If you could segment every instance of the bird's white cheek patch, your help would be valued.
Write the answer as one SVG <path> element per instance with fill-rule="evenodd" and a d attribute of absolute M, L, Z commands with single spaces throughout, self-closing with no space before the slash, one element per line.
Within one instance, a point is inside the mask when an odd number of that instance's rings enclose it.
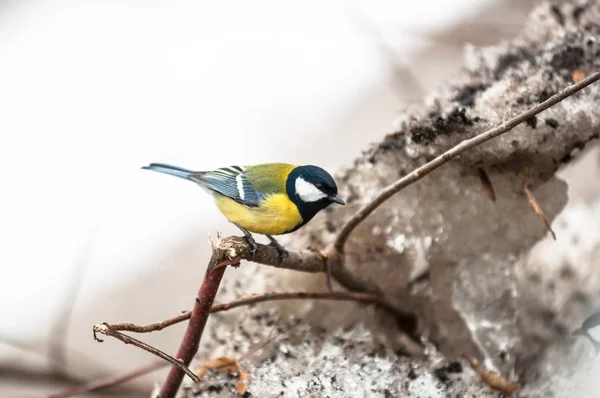
<path fill-rule="evenodd" d="M 318 201 L 327 197 L 328 196 L 312 184 L 300 177 L 296 179 L 295 186 L 296 192 L 302 201 L 307 202 L 314 202 Z"/>

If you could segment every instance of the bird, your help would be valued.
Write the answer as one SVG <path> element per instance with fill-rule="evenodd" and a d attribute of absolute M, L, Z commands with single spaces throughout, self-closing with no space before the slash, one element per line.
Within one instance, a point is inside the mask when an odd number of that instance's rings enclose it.
<path fill-rule="evenodd" d="M 253 259 L 258 247 L 252 233 L 265 235 L 278 252 L 280 263 L 287 252 L 272 235 L 284 235 L 295 231 L 307 224 L 317 213 L 333 203 L 346 205 L 338 193 L 338 188 L 332 176 L 322 168 L 314 165 L 295 165 L 284 163 L 269 163 L 247 166 L 235 166 L 223 167 L 210 171 L 193 171 L 180 167 L 159 163 L 152 163 L 141 168 L 174 176 L 194 182 L 214 196 L 216 206 L 226 219 L 242 231 L 251 249 Z"/>

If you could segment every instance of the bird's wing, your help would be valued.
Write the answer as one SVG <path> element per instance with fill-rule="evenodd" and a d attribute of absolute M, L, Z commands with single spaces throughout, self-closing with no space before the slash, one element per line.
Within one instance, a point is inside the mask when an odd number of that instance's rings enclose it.
<path fill-rule="evenodd" d="M 295 166 L 281 163 L 272 163 L 253 166 L 233 166 L 221 168 L 212 171 L 195 173 L 191 178 L 208 189 L 217 192 L 234 200 L 244 205 L 252 207 L 258 207 L 261 201 L 266 195 L 276 193 L 285 193 L 287 176 Z"/>
<path fill-rule="evenodd" d="M 242 166 L 232 166 L 220 168 L 212 171 L 194 173 L 191 179 L 208 189 L 228 197 L 244 205 L 252 207 L 258 207 L 262 196 L 261 192 L 257 191 L 248 180 L 245 172 L 246 168 Z"/>

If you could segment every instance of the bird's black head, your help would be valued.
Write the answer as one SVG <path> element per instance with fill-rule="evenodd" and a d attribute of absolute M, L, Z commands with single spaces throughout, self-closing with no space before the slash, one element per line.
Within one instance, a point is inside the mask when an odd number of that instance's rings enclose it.
<path fill-rule="evenodd" d="M 295 203 L 299 210 L 305 223 L 314 217 L 314 215 L 334 202 L 343 205 L 345 204 L 338 194 L 338 189 L 334 180 L 330 174 L 320 167 L 309 165 L 296 167 L 288 176 L 286 186 L 287 193 L 291 200 Z"/>

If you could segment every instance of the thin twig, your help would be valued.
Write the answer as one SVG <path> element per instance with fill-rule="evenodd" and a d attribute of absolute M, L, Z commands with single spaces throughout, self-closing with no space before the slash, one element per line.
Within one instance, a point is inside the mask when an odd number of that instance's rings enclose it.
<path fill-rule="evenodd" d="M 550 223 L 538 202 L 530 191 L 528 186 L 528 182 L 531 175 L 530 171 L 527 168 L 525 171 L 525 176 L 523 182 L 523 189 L 527 197 L 529 205 L 535 213 L 544 223 L 546 227 L 551 234 L 554 240 L 556 240 L 556 235 L 552 228 Z"/>
<path fill-rule="evenodd" d="M 103 342 L 103 340 L 99 339 L 96 334 L 100 333 L 110 337 L 113 337 L 121 341 L 126 344 L 130 344 L 142 349 L 172 364 L 190 377 L 195 382 L 199 381 L 198 377 L 186 366 L 190 365 L 183 362 L 183 361 L 175 358 L 153 347 L 146 343 L 112 329 L 105 323 L 97 325 L 93 326 L 94 339 L 99 342 Z"/>
<path fill-rule="evenodd" d="M 148 333 L 162 330 L 173 325 L 183 322 L 190 319 L 192 311 L 186 311 L 178 315 L 163 321 L 158 322 L 145 325 L 138 325 L 131 323 L 123 323 L 109 324 L 109 327 L 114 330 L 120 331 L 124 331 L 138 333 Z"/>
<path fill-rule="evenodd" d="M 117 386 L 167 366 L 167 362 L 161 359 L 159 359 L 147 364 L 122 372 L 97 379 L 72 387 L 59 393 L 47 396 L 49 398 L 68 398 L 94 391 Z M 275 324 L 271 329 L 266 342 L 249 351 L 239 359 L 240 362 L 262 349 L 273 340 L 272 334 L 276 329 Z M 188 310 L 186 320 L 191 312 Z M 127 324 L 117 324 L 120 325 L 129 325 Z M 111 328 L 116 325 L 110 325 Z M 137 330 L 130 330 L 134 332 Z"/>
<path fill-rule="evenodd" d="M 504 396 L 510 396 L 521 387 L 519 383 L 504 377 L 496 372 L 490 370 L 479 368 L 479 362 L 475 359 L 470 358 L 463 354 L 462 356 L 468 361 L 472 369 L 480 376 L 481 380 L 485 383 L 491 388 L 501 392 Z"/>
<path fill-rule="evenodd" d="M 161 359 L 160 359 L 127 371 L 94 380 L 84 384 L 73 387 L 56 394 L 51 395 L 47 398 L 67 398 L 106 388 L 113 387 L 126 382 L 137 378 L 166 366 L 167 362 Z"/>
<path fill-rule="evenodd" d="M 376 305 L 409 323 L 415 323 L 415 316 L 401 311 L 390 304 L 375 294 L 346 292 L 280 292 L 276 293 L 267 293 L 241 298 L 227 303 L 217 304 L 213 305 L 210 311 L 212 313 L 220 312 L 243 306 L 251 305 L 263 302 L 280 300 L 311 299 L 342 301 L 353 301 Z M 125 323 L 109 324 L 110 329 L 117 331 L 125 331 L 139 333 L 147 333 L 161 330 L 165 328 L 190 319 L 192 311 L 188 311 L 166 320 L 146 325 L 137 325 L 130 323 Z"/>
<path fill-rule="evenodd" d="M 385 188 L 376 195 L 371 202 L 362 208 L 350 218 L 342 228 L 337 236 L 334 246 L 339 252 L 343 253 L 345 244 L 349 236 L 362 221 L 388 199 L 400 191 L 464 152 L 491 139 L 508 132 L 528 119 L 551 107 L 600 79 L 600 72 L 596 72 L 578 83 L 572 85 L 538 105 L 500 125 L 474 137 L 463 141 L 449 150 Z"/>

